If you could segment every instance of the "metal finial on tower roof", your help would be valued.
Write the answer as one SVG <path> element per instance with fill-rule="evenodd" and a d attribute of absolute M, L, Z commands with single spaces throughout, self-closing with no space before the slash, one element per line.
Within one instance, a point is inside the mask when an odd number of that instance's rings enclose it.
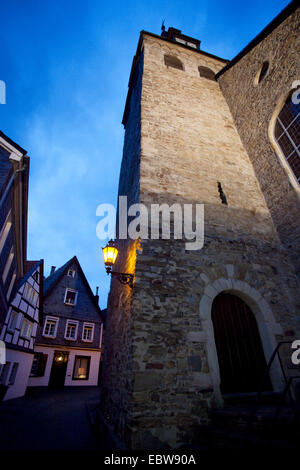
<path fill-rule="evenodd" d="M 161 36 L 167 36 L 167 34 L 165 30 L 166 29 L 165 27 L 165 23 L 164 25 L 165 21 L 165 18 L 162 22 L 161 29 Z"/>

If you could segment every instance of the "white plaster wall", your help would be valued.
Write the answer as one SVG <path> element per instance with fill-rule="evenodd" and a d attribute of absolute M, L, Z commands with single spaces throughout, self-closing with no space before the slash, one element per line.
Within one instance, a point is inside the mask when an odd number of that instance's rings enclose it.
<path fill-rule="evenodd" d="M 20 351 L 12 350 L 7 349 L 6 354 L 6 362 L 15 362 L 19 364 L 14 385 L 10 385 L 5 395 L 4 400 L 16 398 L 24 396 L 27 386 L 28 380 L 32 365 L 33 358 L 33 354 L 25 353 Z"/>
<path fill-rule="evenodd" d="M 34 350 L 35 350 L 36 353 L 40 352 L 48 355 L 47 362 L 45 370 L 45 375 L 41 377 L 30 377 L 28 381 L 28 386 L 32 387 L 33 386 L 48 386 L 54 354 L 54 349 L 48 348 L 47 347 L 35 346 Z"/>
<path fill-rule="evenodd" d="M 69 358 L 68 362 L 65 382 L 65 386 L 96 386 L 98 383 L 99 366 L 101 353 L 100 351 L 71 350 L 69 354 Z M 72 380 L 73 372 L 75 358 L 76 354 L 78 356 L 91 356 L 90 362 L 89 379 L 87 380 Z"/>
<path fill-rule="evenodd" d="M 42 377 L 30 377 L 28 382 L 28 386 L 48 386 L 52 365 L 53 361 L 54 351 L 57 350 L 61 350 L 68 351 L 69 353 L 65 382 L 65 386 L 96 386 L 98 383 L 99 366 L 101 353 L 100 351 L 88 351 L 77 349 L 72 350 L 65 348 L 49 348 L 41 346 L 35 346 L 35 352 L 41 352 L 48 355 L 47 362 L 45 370 L 45 375 Z M 91 356 L 90 365 L 89 380 L 72 380 L 75 356 Z"/>

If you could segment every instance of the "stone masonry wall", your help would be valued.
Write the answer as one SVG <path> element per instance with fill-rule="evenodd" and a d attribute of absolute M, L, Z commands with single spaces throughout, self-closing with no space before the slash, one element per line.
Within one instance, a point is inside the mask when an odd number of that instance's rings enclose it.
<path fill-rule="evenodd" d="M 132 406 L 132 370 L 133 366 L 132 329 L 133 322 L 132 309 L 133 290 L 129 287 L 120 284 L 118 280 L 112 278 L 110 292 L 108 300 L 103 368 L 102 395 L 102 404 L 106 419 L 114 425 L 115 432 L 119 434 L 129 446 L 131 438 Z M 143 63 L 143 54 L 141 54 L 133 78 L 134 82 L 129 99 L 127 122 L 125 129 L 125 135 L 122 161 L 119 184 L 119 195 L 128 196 L 128 206 L 139 201 L 140 161 L 140 119 Z M 134 273 L 137 243 L 130 240 L 117 240 L 119 252 L 114 269 L 119 272 Z"/>
<path fill-rule="evenodd" d="M 234 65 L 219 77 L 218 81 L 233 116 L 236 127 L 252 163 L 260 185 L 281 241 L 289 252 L 299 276 L 300 276 L 300 188 L 296 189 L 291 183 L 278 155 L 272 146 L 268 134 L 269 124 L 277 106 L 283 104 L 292 86 L 293 81 L 300 79 L 299 47 L 299 32 L 300 8 L 291 15 L 260 43 L 251 50 Z M 264 61 L 269 61 L 269 68 L 266 77 L 256 86 L 254 80 Z"/>
<path fill-rule="evenodd" d="M 146 34 L 143 38 L 144 57 L 141 79 L 132 86 L 120 180 L 119 195 L 128 194 L 130 201 L 139 201 L 149 207 L 153 203 L 205 203 L 205 244 L 201 251 L 185 251 L 185 240 L 143 240 L 139 243 L 121 242 L 122 252 L 116 270 L 135 270 L 135 283 L 133 291 L 113 281 L 109 298 L 105 369 L 105 410 L 115 429 L 131 448 L 144 449 L 175 447 L 192 442 L 198 426 L 208 421 L 210 408 L 221 403 L 217 362 L 208 311 L 214 297 L 221 291 L 230 291 L 243 298 L 251 308 L 257 319 L 265 353 L 268 358 L 279 340 L 300 334 L 300 327 L 297 315 L 297 280 L 285 250 L 280 244 L 273 222 L 250 160 L 237 131 L 231 114 L 218 83 L 199 76 L 198 66 L 203 65 L 218 71 L 225 65 L 223 61 Z M 164 54 L 175 55 L 184 63 L 184 71 L 164 66 Z M 229 205 L 221 204 L 217 182 L 221 182 Z M 272 376 L 274 388 L 280 387 L 280 381 L 274 369 Z"/>
<path fill-rule="evenodd" d="M 132 446 L 136 448 L 175 447 L 190 441 L 198 425 L 208 420 L 208 409 L 216 403 L 214 378 L 208 362 L 209 340 L 199 313 L 199 306 L 208 285 L 218 279 L 225 279 L 229 291 L 233 289 L 233 280 L 243 282 L 255 290 L 273 307 L 272 334 L 276 341 L 300 327 L 295 318 L 297 300 L 296 279 L 280 248 L 276 232 L 249 158 L 235 127 L 230 111 L 217 82 L 199 77 L 198 66 L 203 65 L 217 71 L 225 65 L 218 60 L 145 35 L 144 40 L 144 65 L 141 113 L 141 146 L 140 201 L 148 206 L 152 203 L 205 203 L 205 247 L 200 251 L 186 252 L 182 241 L 166 240 L 142 241 L 142 253 L 137 254 L 136 279 L 132 308 L 133 322 L 133 381 Z M 165 67 L 164 54 L 175 55 L 184 63 L 184 71 Z M 228 201 L 228 207 L 221 203 L 217 187 L 220 180 Z M 269 348 L 269 356 L 274 347 L 274 341 Z"/>

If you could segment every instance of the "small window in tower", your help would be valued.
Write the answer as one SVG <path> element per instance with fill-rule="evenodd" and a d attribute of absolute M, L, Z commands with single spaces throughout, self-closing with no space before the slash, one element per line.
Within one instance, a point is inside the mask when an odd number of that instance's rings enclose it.
<path fill-rule="evenodd" d="M 257 73 L 254 80 L 254 85 L 258 85 L 265 77 L 266 76 L 269 69 L 269 63 L 268 61 L 264 61 Z"/>
<path fill-rule="evenodd" d="M 222 204 L 228 205 L 227 199 L 222 187 L 221 182 L 218 182 L 218 189 L 220 198 L 222 202 Z"/>
<path fill-rule="evenodd" d="M 203 66 L 199 66 L 198 68 L 200 77 L 215 81 L 215 73 L 210 68 Z"/>
<path fill-rule="evenodd" d="M 169 67 L 175 68 L 180 70 L 184 70 L 182 62 L 176 57 L 175 56 L 165 55 L 164 57 L 164 61 L 166 66 Z"/>

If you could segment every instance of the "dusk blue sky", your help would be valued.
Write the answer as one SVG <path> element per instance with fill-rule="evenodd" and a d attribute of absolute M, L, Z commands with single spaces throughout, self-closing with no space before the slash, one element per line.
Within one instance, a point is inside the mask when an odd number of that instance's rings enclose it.
<path fill-rule="evenodd" d="M 121 121 L 125 103 L 132 58 L 135 53 L 140 30 L 146 30 L 160 35 L 161 19 L 165 19 L 166 27 L 172 26 L 182 30 L 184 34 L 200 39 L 202 49 L 223 58 L 231 59 L 289 3 L 283 0 L 245 1 L 188 1 L 172 0 L 146 1 L 136 0 L 105 2 L 98 0 L 11 0 L 1 3 L 0 60 L 0 79 L 5 81 L 7 89 L 7 104 L 0 106 L 0 129 L 29 152 L 31 159 L 29 200 L 28 243 L 28 259 L 45 259 L 45 275 L 49 275 L 50 265 L 60 266 L 73 256 L 77 256 L 93 290 L 100 285 L 100 307 L 105 308 L 110 281 L 104 270 L 101 248 L 106 243 L 96 238 L 96 207 L 102 203 L 116 203 L 124 133 Z"/>

